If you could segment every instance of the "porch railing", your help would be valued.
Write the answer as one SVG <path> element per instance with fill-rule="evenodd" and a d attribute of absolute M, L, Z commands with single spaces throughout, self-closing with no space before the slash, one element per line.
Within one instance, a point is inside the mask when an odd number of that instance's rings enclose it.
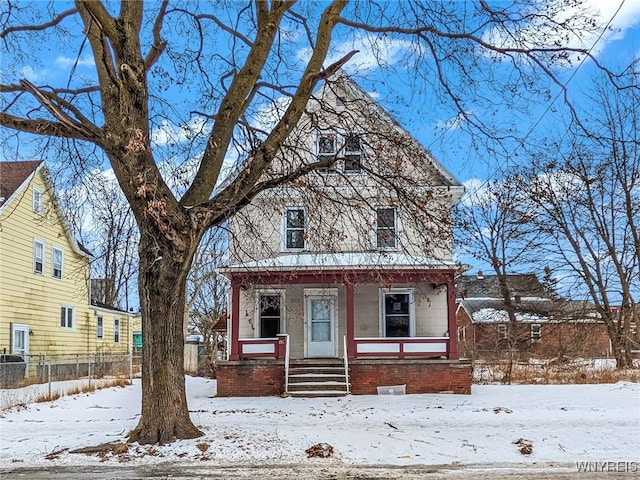
<path fill-rule="evenodd" d="M 238 340 L 239 348 L 239 359 L 268 358 L 283 360 L 286 358 L 286 351 L 289 343 L 287 334 L 281 334 L 274 338 L 246 338 Z"/>
<path fill-rule="evenodd" d="M 395 358 L 416 357 L 420 358 L 448 357 L 450 340 L 450 337 L 387 337 L 383 338 L 369 337 L 354 338 L 355 350 L 354 354 L 355 358 L 372 357 L 391 357 Z"/>

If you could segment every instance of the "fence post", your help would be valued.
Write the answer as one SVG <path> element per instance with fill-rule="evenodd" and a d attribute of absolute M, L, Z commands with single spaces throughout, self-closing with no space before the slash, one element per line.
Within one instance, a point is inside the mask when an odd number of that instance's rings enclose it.
<path fill-rule="evenodd" d="M 92 365 L 91 358 L 90 355 L 87 360 L 88 362 L 88 383 L 89 389 L 91 386 L 91 369 Z"/>
<path fill-rule="evenodd" d="M 48 393 L 49 399 L 51 399 L 52 391 L 51 372 L 51 365 L 50 361 L 47 362 L 48 388 Z"/>
<path fill-rule="evenodd" d="M 130 352 L 129 353 L 129 365 L 130 383 L 132 386 L 133 382 L 133 351 L 132 351 Z"/>
<path fill-rule="evenodd" d="M 78 378 L 80 377 L 79 372 L 79 354 L 75 354 L 76 358 L 76 378 Z"/>

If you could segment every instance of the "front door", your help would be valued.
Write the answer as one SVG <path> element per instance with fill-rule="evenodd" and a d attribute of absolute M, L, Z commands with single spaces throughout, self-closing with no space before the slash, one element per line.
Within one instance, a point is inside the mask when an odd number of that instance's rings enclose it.
<path fill-rule="evenodd" d="M 307 336 L 307 357 L 336 357 L 335 319 L 335 297 L 331 296 L 320 296 L 312 295 L 307 297 L 306 308 L 307 323 L 308 327 Z"/>
<path fill-rule="evenodd" d="M 24 356 L 28 355 L 29 351 L 29 329 L 28 325 L 18 324 L 12 324 L 12 354 Z"/>

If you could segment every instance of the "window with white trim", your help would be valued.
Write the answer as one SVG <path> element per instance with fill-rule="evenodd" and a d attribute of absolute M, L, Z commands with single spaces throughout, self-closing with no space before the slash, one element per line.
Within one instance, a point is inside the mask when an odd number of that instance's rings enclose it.
<path fill-rule="evenodd" d="M 324 161 L 330 164 L 327 166 L 316 170 L 322 174 L 343 172 L 347 174 L 357 174 L 362 173 L 363 161 L 362 136 L 353 132 L 340 134 L 333 132 L 317 132 L 315 138 L 315 151 L 318 161 Z"/>
<path fill-rule="evenodd" d="M 284 231 L 285 249 L 305 249 L 305 210 L 301 207 L 287 207 L 285 210 Z"/>
<path fill-rule="evenodd" d="M 44 242 L 38 240 L 34 240 L 34 254 L 33 267 L 34 273 L 42 275 L 44 272 L 44 253 L 45 249 Z"/>
<path fill-rule="evenodd" d="M 354 134 L 348 134 L 345 139 L 344 150 L 344 173 L 361 173 L 362 169 L 362 158 L 361 139 L 360 135 Z"/>
<path fill-rule="evenodd" d="M 408 337 L 412 336 L 413 326 L 413 308 L 412 293 L 409 291 L 392 291 L 390 292 L 382 292 L 382 298 L 381 305 L 383 321 L 383 337 Z"/>
<path fill-rule="evenodd" d="M 397 213 L 395 208 L 391 207 L 376 208 L 376 247 L 380 249 L 393 249 L 397 248 Z"/>
<path fill-rule="evenodd" d="M 35 186 L 34 185 L 32 192 L 33 208 L 33 212 L 37 214 L 42 215 L 43 211 L 43 193 L 41 189 Z"/>
<path fill-rule="evenodd" d="M 531 324 L 531 339 L 533 342 L 537 342 L 541 340 L 542 334 L 541 329 L 541 325 L 539 324 Z"/>
<path fill-rule="evenodd" d="M 61 306 L 60 323 L 61 328 L 73 329 L 75 324 L 75 307 L 67 306 Z"/>
<path fill-rule="evenodd" d="M 57 247 L 53 246 L 52 249 L 52 277 L 58 279 L 62 279 L 63 273 L 63 250 Z"/>
<path fill-rule="evenodd" d="M 501 340 L 506 340 L 507 338 L 507 325 L 505 324 L 499 324 L 498 327 L 498 338 Z"/>
<path fill-rule="evenodd" d="M 96 323 L 96 335 L 97 339 L 103 339 L 104 331 L 104 320 L 103 316 L 97 316 Z"/>
<path fill-rule="evenodd" d="M 114 343 L 118 344 L 120 341 L 120 319 L 115 317 L 114 322 Z"/>
<path fill-rule="evenodd" d="M 261 338 L 275 338 L 281 331 L 283 308 L 282 295 L 277 292 L 263 292 L 258 294 L 258 336 Z"/>

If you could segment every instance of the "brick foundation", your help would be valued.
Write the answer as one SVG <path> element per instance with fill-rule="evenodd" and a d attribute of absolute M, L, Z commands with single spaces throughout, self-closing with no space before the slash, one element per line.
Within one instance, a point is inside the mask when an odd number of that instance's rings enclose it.
<path fill-rule="evenodd" d="M 406 385 L 406 394 L 452 392 L 458 394 L 471 394 L 471 386 L 472 368 L 470 362 L 453 360 L 353 360 L 350 365 L 351 394 L 377 394 L 377 386 Z M 276 396 L 284 393 L 284 362 L 275 360 L 220 361 L 217 365 L 217 374 L 218 396 Z"/>
<path fill-rule="evenodd" d="M 234 396 L 280 396 L 284 391 L 284 362 L 275 360 L 248 360 L 244 361 L 226 361 L 217 363 L 217 396 L 227 397 Z"/>
<path fill-rule="evenodd" d="M 406 385 L 406 394 L 452 392 L 458 394 L 471 394 L 472 367 L 470 362 L 464 361 L 436 360 L 407 360 L 399 361 L 377 360 L 355 360 L 349 363 L 350 370 L 351 390 L 352 394 L 377 394 L 377 386 Z"/>

